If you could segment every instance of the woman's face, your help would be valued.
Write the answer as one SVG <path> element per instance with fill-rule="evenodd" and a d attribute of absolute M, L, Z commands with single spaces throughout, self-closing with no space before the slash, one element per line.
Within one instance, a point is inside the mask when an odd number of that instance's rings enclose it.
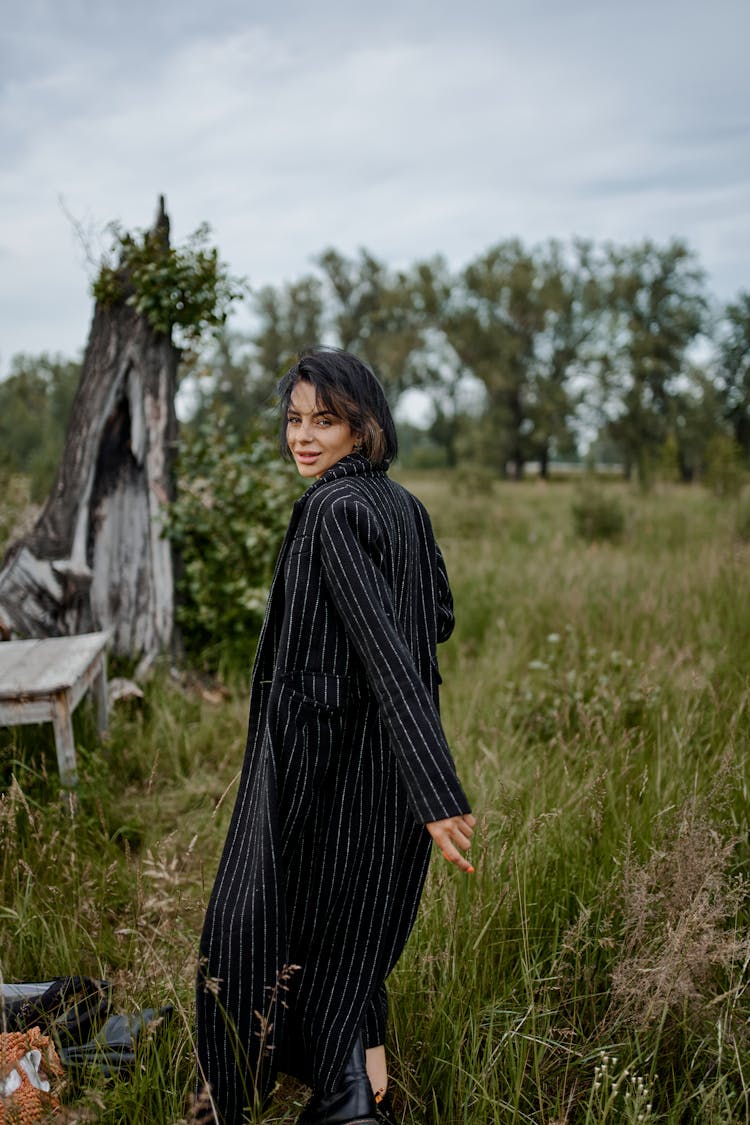
<path fill-rule="evenodd" d="M 318 478 L 346 455 L 353 451 L 357 436 L 346 422 L 318 406 L 315 389 L 312 384 L 300 379 L 293 388 L 288 411 L 286 433 L 288 445 L 296 463 L 300 475 L 306 478 Z"/>

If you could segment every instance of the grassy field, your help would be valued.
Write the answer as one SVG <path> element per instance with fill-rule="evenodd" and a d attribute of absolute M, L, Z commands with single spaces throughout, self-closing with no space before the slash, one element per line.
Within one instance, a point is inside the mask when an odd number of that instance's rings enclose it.
<path fill-rule="evenodd" d="M 644 496 L 607 484 L 626 509 L 626 531 L 620 543 L 588 544 L 573 536 L 571 484 L 508 486 L 481 476 L 404 476 L 431 511 L 452 574 L 458 625 L 442 654 L 444 722 L 481 825 L 470 880 L 436 858 L 412 941 L 391 980 L 393 1085 L 400 1120 L 411 1125 L 492 1125 L 504 1123 L 746 1122 L 750 1117 L 750 1000 L 745 989 L 750 942 L 747 871 L 750 614 L 750 549 L 734 536 L 735 507 L 698 490 L 666 489 Z M 107 752 L 97 746 L 92 715 L 76 715 L 81 775 L 79 816 L 72 824 L 58 806 L 51 732 L 44 728 L 0 731 L 2 916 L 0 966 L 6 980 L 84 972 L 113 981 L 118 1011 L 172 1002 L 177 1014 L 169 1030 L 145 1044 L 140 1065 L 127 1080 L 106 1083 L 97 1077 L 68 1092 L 65 1120 L 164 1125 L 188 1122 L 193 1076 L 192 988 L 198 931 L 232 804 L 245 737 L 246 685 L 234 684 L 226 696 L 165 668 L 147 685 L 143 706 L 115 710 Z M 286 1084 L 264 1122 L 293 1122 L 306 1092 Z"/>

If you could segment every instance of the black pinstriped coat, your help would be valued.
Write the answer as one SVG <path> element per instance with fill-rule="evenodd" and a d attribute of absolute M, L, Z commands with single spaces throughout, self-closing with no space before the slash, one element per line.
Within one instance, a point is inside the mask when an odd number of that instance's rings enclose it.
<path fill-rule="evenodd" d="M 428 863 L 431 842 L 424 823 L 469 811 L 439 720 L 436 642 L 447 639 L 453 627 L 452 601 L 445 571 L 426 511 L 417 499 L 358 454 L 350 454 L 331 468 L 296 502 L 276 568 L 253 672 L 247 749 L 236 802 L 201 940 L 202 976 L 197 992 L 198 1052 L 202 1077 L 210 1083 L 220 1120 L 237 1125 L 255 1086 L 266 1092 L 275 1070 L 284 1070 L 323 1090 L 333 1088 L 360 1027 L 369 1046 L 384 1042 L 386 1010 L 385 979 L 400 954 L 414 921 Z M 284 966 L 296 965 L 283 989 L 273 989 Z M 268 1021 L 263 1035 L 259 1013 Z"/>

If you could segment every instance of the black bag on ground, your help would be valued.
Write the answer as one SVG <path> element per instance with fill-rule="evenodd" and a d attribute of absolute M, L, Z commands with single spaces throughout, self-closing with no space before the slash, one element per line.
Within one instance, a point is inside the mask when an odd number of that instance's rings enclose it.
<path fill-rule="evenodd" d="M 38 1025 L 55 1039 L 61 1048 L 84 1043 L 91 1039 L 109 1015 L 112 998 L 112 987 L 109 982 L 86 977 L 68 976 L 44 982 L 26 983 L 0 983 L 0 1028 L 9 1031 L 23 1031 Z"/>

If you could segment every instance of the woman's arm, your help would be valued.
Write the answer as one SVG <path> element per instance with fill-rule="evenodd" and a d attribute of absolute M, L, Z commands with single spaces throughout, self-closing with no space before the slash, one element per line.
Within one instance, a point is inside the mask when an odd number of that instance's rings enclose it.
<path fill-rule="evenodd" d="M 423 824 L 462 816 L 471 810 L 460 783 L 433 698 L 422 680 L 397 624 L 390 586 L 373 560 L 382 545 L 382 532 L 371 509 L 351 497 L 337 499 L 323 515 L 321 525 L 321 546 L 323 571 L 327 589 L 364 666 L 397 760 L 415 818 Z"/>

